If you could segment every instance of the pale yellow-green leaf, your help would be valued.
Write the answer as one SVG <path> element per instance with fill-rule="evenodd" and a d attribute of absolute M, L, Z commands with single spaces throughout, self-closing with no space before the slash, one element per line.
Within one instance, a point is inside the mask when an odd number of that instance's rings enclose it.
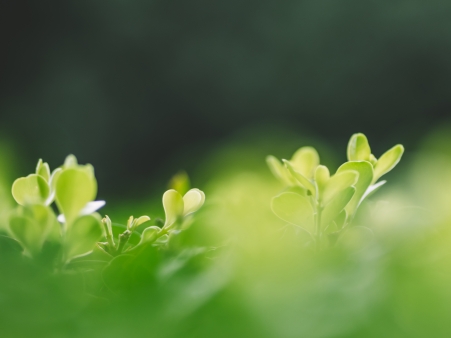
<path fill-rule="evenodd" d="M 68 261 L 77 256 L 89 253 L 94 248 L 96 244 L 101 238 L 103 234 L 100 217 L 96 214 L 92 214 L 90 215 L 86 215 L 75 219 L 71 227 L 66 232 L 63 245 L 65 254 L 65 260 Z"/>
<path fill-rule="evenodd" d="M 266 157 L 266 161 L 269 168 L 273 175 L 286 186 L 291 186 L 295 184 L 294 179 L 289 176 L 291 176 L 288 171 L 286 167 L 276 158 L 270 155 Z"/>
<path fill-rule="evenodd" d="M 336 219 L 345 208 L 351 200 L 356 190 L 354 187 L 348 187 L 342 190 L 337 194 L 335 196 L 324 208 L 322 212 L 321 219 L 321 225 L 323 229 Z"/>
<path fill-rule="evenodd" d="M 338 194 L 345 189 L 356 184 L 359 176 L 358 172 L 354 170 L 348 170 L 337 173 L 333 176 L 330 179 L 327 183 L 324 189 L 324 192 L 322 197 L 322 201 L 325 206 Z"/>
<path fill-rule="evenodd" d="M 286 167 L 294 179 L 303 187 L 310 191 L 312 195 L 316 196 L 316 186 L 307 178 L 303 175 L 297 171 L 295 169 L 292 164 L 288 161 L 287 160 L 283 160 L 284 164 L 285 163 Z"/>
<path fill-rule="evenodd" d="M 184 208 L 184 204 L 182 196 L 175 190 L 172 189 L 167 191 L 163 194 L 163 205 L 165 212 L 165 217 L 166 215 L 164 227 L 168 227 L 173 225 L 183 214 Z"/>
<path fill-rule="evenodd" d="M 205 195 L 201 190 L 197 189 L 191 189 L 183 196 L 184 208 L 183 215 L 185 216 L 187 215 L 195 212 L 201 208 L 205 200 Z"/>
<path fill-rule="evenodd" d="M 371 150 L 367 139 L 365 135 L 361 133 L 356 134 L 352 135 L 348 144 L 347 152 L 347 156 L 349 161 L 369 161 L 371 154 Z"/>
<path fill-rule="evenodd" d="M 271 203 L 271 207 L 274 214 L 284 221 L 301 227 L 311 233 L 314 233 L 314 211 L 309 200 L 307 198 L 295 193 L 285 192 L 273 198 Z"/>
<path fill-rule="evenodd" d="M 38 204 L 45 204 L 50 194 L 50 189 L 48 184 L 42 176 L 35 174 L 31 174 L 31 175 L 17 179 L 13 184 L 12 189 L 12 194 L 17 203 L 21 205 Z"/>
<path fill-rule="evenodd" d="M 295 152 L 290 161 L 296 171 L 300 173 L 304 176 L 309 179 L 313 178 L 313 174 L 320 161 L 319 156 L 315 148 L 311 147 L 302 147 Z"/>
<path fill-rule="evenodd" d="M 46 182 L 49 182 L 50 176 L 50 169 L 48 163 L 42 161 L 42 159 L 39 159 L 36 169 L 36 174 L 39 175 L 44 178 Z"/>
<path fill-rule="evenodd" d="M 374 168 L 374 177 L 373 182 L 376 182 L 379 178 L 393 169 L 401 159 L 404 152 L 404 147 L 401 145 L 397 145 L 392 148 L 383 154 L 378 160 Z"/>

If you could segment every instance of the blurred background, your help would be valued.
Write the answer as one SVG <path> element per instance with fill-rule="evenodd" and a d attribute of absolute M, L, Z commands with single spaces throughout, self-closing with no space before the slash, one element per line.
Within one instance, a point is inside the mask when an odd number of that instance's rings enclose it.
<path fill-rule="evenodd" d="M 143 185 L 160 188 L 179 168 L 194 172 L 201 160 L 232 139 L 256 130 L 270 138 L 281 140 L 288 134 L 326 140 L 333 152 L 342 151 L 350 134 L 356 132 L 367 133 L 377 157 L 393 143 L 403 143 L 409 151 L 416 150 L 420 136 L 448 120 L 448 112 L 451 107 L 451 19 L 451 3 L 443 0 L 417 1 L 349 1 L 331 2 L 246 0 L 221 2 L 128 0 L 96 1 L 36 1 L 17 0 L 0 3 L 0 36 L 2 47 L 0 58 L 0 133 L 2 142 L 13 146 L 19 177 L 31 172 L 38 158 L 43 157 L 53 167 L 60 165 L 67 154 L 74 153 L 82 163 L 91 162 L 97 170 L 101 197 L 122 197 L 126 194 L 138 194 Z M 203 184 L 206 180 L 199 176 L 194 183 Z"/>

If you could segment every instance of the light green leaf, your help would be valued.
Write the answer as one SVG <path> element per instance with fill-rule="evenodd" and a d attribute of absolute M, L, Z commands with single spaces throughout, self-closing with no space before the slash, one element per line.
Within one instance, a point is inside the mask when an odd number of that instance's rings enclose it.
<path fill-rule="evenodd" d="M 205 195 L 201 190 L 197 189 L 191 189 L 183 196 L 184 208 L 183 215 L 185 216 L 187 215 L 195 212 L 201 208 L 205 200 Z"/>
<path fill-rule="evenodd" d="M 393 169 L 401 159 L 404 152 L 404 147 L 401 145 L 397 145 L 392 148 L 383 154 L 378 160 L 374 168 L 374 177 L 373 182 L 376 182 L 379 178 L 387 173 Z"/>
<path fill-rule="evenodd" d="M 290 175 L 287 170 L 287 169 L 278 159 L 273 156 L 270 155 L 266 157 L 266 161 L 269 168 L 274 176 L 285 185 L 287 186 L 291 186 L 295 184 L 294 180 L 290 177 Z"/>
<path fill-rule="evenodd" d="M 347 213 L 345 209 L 343 209 L 335 219 L 334 221 L 336 224 L 338 228 L 338 229 L 342 229 L 344 227 L 347 217 Z"/>
<path fill-rule="evenodd" d="M 272 212 L 281 219 L 287 222 L 301 227 L 311 233 L 314 233 L 314 211 L 308 199 L 295 193 L 285 192 L 273 198 L 271 204 Z"/>
<path fill-rule="evenodd" d="M 50 169 L 48 163 L 43 162 L 42 159 L 39 159 L 36 169 L 36 174 L 39 175 L 44 178 L 46 182 L 48 182 L 50 178 Z"/>
<path fill-rule="evenodd" d="M 10 230 L 12 234 L 24 247 L 27 251 L 33 255 L 39 252 L 44 242 L 54 228 L 58 226 L 55 215 L 50 208 L 42 205 L 33 205 L 16 210 L 10 217 L 9 222 Z"/>
<path fill-rule="evenodd" d="M 320 161 L 319 156 L 315 148 L 311 147 L 302 147 L 296 151 L 292 157 L 291 162 L 296 171 L 300 173 L 307 178 L 313 178 L 314 172 Z"/>
<path fill-rule="evenodd" d="M 64 169 L 75 168 L 78 166 L 78 161 L 76 157 L 73 155 L 71 154 L 67 156 L 63 165 L 63 167 Z"/>
<path fill-rule="evenodd" d="M 330 179 L 330 173 L 327 167 L 322 165 L 320 165 L 316 168 L 314 177 L 318 187 L 319 195 L 321 196 L 326 186 L 326 185 Z"/>
<path fill-rule="evenodd" d="M 188 175 L 185 171 L 181 171 L 172 177 L 169 183 L 169 188 L 177 191 L 182 195 L 186 194 L 189 191 L 190 187 L 190 180 Z"/>
<path fill-rule="evenodd" d="M 292 164 L 288 161 L 287 160 L 283 160 L 284 164 L 285 163 L 286 167 L 296 181 L 303 187 L 310 191 L 313 196 L 316 196 L 316 186 L 308 179 L 303 175 L 297 171 L 295 169 Z"/>
<path fill-rule="evenodd" d="M 348 144 L 347 152 L 347 156 L 349 161 L 369 161 L 371 154 L 371 150 L 367 139 L 365 135 L 361 133 L 353 134 Z"/>
<path fill-rule="evenodd" d="M 151 243 L 155 241 L 157 239 L 158 235 L 158 233 L 162 230 L 158 227 L 156 226 L 152 226 L 147 228 L 142 232 L 141 239 L 138 245 L 141 245 L 147 243 Z"/>
<path fill-rule="evenodd" d="M 343 171 L 335 174 L 326 184 L 322 198 L 323 204 L 326 205 L 338 194 L 345 189 L 356 184 L 359 176 L 358 172 L 354 170 L 346 170 L 348 171 Z"/>
<path fill-rule="evenodd" d="M 321 215 L 321 225 L 323 229 L 336 219 L 344 209 L 351 200 L 356 190 L 354 187 L 348 187 L 341 191 L 337 194 L 335 196 L 324 208 Z"/>
<path fill-rule="evenodd" d="M 101 238 L 103 234 L 100 217 L 96 214 L 92 214 L 77 218 L 74 222 L 71 227 L 67 229 L 65 236 L 64 244 L 65 260 L 68 261 L 77 256 L 89 253 L 94 248 L 96 244 Z"/>
<path fill-rule="evenodd" d="M 142 216 L 138 218 L 135 221 L 135 227 L 137 227 L 146 222 L 151 220 L 152 219 L 148 216 Z"/>
<path fill-rule="evenodd" d="M 370 186 L 365 193 L 362 198 L 362 201 L 369 196 L 370 196 L 378 190 L 380 189 L 380 187 L 384 185 L 387 181 L 384 180 Z"/>
<path fill-rule="evenodd" d="M 355 185 L 356 191 L 352 199 L 346 207 L 346 211 L 349 217 L 353 216 L 361 201 L 363 196 L 368 188 L 371 184 L 373 177 L 373 169 L 372 165 L 368 162 L 364 161 L 353 161 L 351 162 L 347 162 L 338 168 L 337 173 L 351 170 L 359 172 L 359 176 L 356 184 Z"/>
<path fill-rule="evenodd" d="M 35 174 L 31 174 L 31 175 L 17 179 L 13 184 L 12 189 L 12 194 L 17 203 L 21 205 L 38 204 L 45 204 L 50 194 L 50 190 L 48 184 L 42 176 Z"/>
<path fill-rule="evenodd" d="M 66 224 L 71 224 L 80 213 L 83 208 L 91 201 L 95 198 L 97 191 L 97 183 L 85 171 L 78 168 L 64 169 L 57 179 L 55 192 L 56 196 L 56 202 L 60 211 L 64 214 L 65 218 Z"/>
<path fill-rule="evenodd" d="M 168 227 L 173 225 L 182 215 L 184 210 L 184 204 L 182 196 L 175 190 L 172 189 L 165 192 L 163 196 L 163 205 L 165 212 L 166 217 L 164 227 Z"/>

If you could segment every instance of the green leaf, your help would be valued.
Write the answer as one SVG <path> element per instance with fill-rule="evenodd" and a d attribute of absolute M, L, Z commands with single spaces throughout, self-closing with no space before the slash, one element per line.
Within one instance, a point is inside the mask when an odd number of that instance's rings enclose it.
<path fill-rule="evenodd" d="M 162 230 L 158 227 L 156 226 L 152 226 L 147 228 L 143 231 L 143 232 L 141 236 L 141 240 L 139 244 L 137 245 L 141 245 L 145 243 L 151 243 L 155 241 L 157 239 L 158 235 L 158 233 Z"/>
<path fill-rule="evenodd" d="M 348 187 L 336 194 L 334 198 L 324 207 L 321 216 L 321 225 L 323 229 L 336 219 L 348 204 L 351 200 L 356 191 L 355 187 Z"/>
<path fill-rule="evenodd" d="M 166 215 L 164 227 L 168 227 L 173 225 L 182 215 L 184 210 L 184 202 L 182 196 L 175 190 L 172 189 L 165 192 L 163 196 L 163 205 L 165 212 L 165 217 Z"/>
<path fill-rule="evenodd" d="M 373 169 L 372 165 L 368 162 L 364 161 L 353 161 L 351 162 L 347 162 L 338 168 L 337 173 L 351 170 L 359 172 L 359 176 L 357 182 L 355 185 L 356 191 L 352 199 L 346 207 L 346 211 L 348 216 L 352 217 L 362 200 L 362 198 L 369 186 L 370 186 L 373 179 Z"/>
<path fill-rule="evenodd" d="M 65 169 L 74 168 L 78 166 L 78 162 L 76 157 L 73 155 L 71 154 L 67 156 L 63 165 L 64 170 Z"/>
<path fill-rule="evenodd" d="M 392 148 L 383 154 L 378 160 L 374 168 L 374 178 L 373 182 L 376 182 L 379 178 L 387 173 L 393 169 L 401 159 L 404 152 L 404 147 L 401 145 L 397 145 Z"/>
<path fill-rule="evenodd" d="M 269 168 L 274 176 L 285 185 L 287 186 L 291 186 L 295 184 L 294 180 L 291 178 L 288 172 L 286 167 L 276 158 L 275 157 L 270 155 L 266 157 L 266 161 Z"/>
<path fill-rule="evenodd" d="M 290 162 L 291 162 L 296 171 L 300 173 L 304 176 L 308 178 L 313 178 L 314 172 L 320 161 L 319 156 L 316 150 L 312 147 L 302 147 L 295 152 Z"/>
<path fill-rule="evenodd" d="M 330 179 L 330 173 L 327 167 L 322 165 L 320 165 L 316 168 L 314 176 L 318 187 L 319 195 L 322 195 L 323 192 L 326 186 L 326 185 Z"/>
<path fill-rule="evenodd" d="M 283 160 L 288 170 L 297 182 L 303 187 L 310 191 L 312 195 L 316 196 L 316 186 L 308 179 L 303 175 L 297 171 L 295 169 L 292 164 L 288 161 L 287 160 Z"/>
<path fill-rule="evenodd" d="M 66 224 L 71 224 L 80 213 L 83 208 L 91 201 L 95 198 L 97 191 L 97 183 L 85 171 L 78 168 L 64 169 L 57 179 L 55 192 L 56 196 L 56 202 L 60 211 L 64 214 L 65 218 Z"/>
<path fill-rule="evenodd" d="M 302 196 L 295 193 L 286 192 L 281 194 L 277 196 L 272 199 L 271 206 L 272 210 L 276 216 L 283 220 L 287 222 L 301 227 L 311 233 L 315 232 L 314 231 L 314 221 L 313 223 L 314 215 L 314 211 L 311 204 L 307 198 Z"/>
<path fill-rule="evenodd" d="M 347 152 L 347 156 L 349 161 L 369 161 L 371 154 L 371 150 L 367 139 L 365 135 L 361 133 L 353 134 L 348 144 Z"/>
<path fill-rule="evenodd" d="M 335 219 L 334 221 L 336 224 L 338 228 L 338 229 L 342 229 L 344 227 L 347 217 L 347 213 L 345 209 L 343 209 Z"/>
<path fill-rule="evenodd" d="M 186 194 L 190 188 L 190 180 L 188 175 L 185 171 L 181 171 L 172 177 L 169 183 L 169 188 L 177 191 L 182 195 Z"/>
<path fill-rule="evenodd" d="M 46 204 L 48 198 L 50 194 L 50 189 L 48 184 L 42 176 L 35 174 L 31 174 L 31 175 L 17 179 L 13 184 L 12 189 L 12 194 L 17 203 L 21 205 L 38 204 Z"/>
<path fill-rule="evenodd" d="M 46 182 L 48 182 L 50 178 L 50 169 L 48 163 L 43 162 L 42 159 L 39 159 L 36 169 L 36 174 L 39 175 L 44 178 Z"/>
<path fill-rule="evenodd" d="M 10 217 L 9 222 L 10 230 L 12 234 L 23 246 L 27 251 L 33 255 L 39 252 L 45 240 L 53 229 L 57 224 L 55 216 L 50 208 L 42 205 L 34 205 L 16 210 Z"/>
<path fill-rule="evenodd" d="M 68 261 L 77 256 L 89 253 L 94 248 L 96 244 L 101 238 L 103 234 L 100 217 L 96 214 L 92 214 L 77 218 L 74 222 L 71 227 L 67 229 L 64 240 L 64 244 L 65 260 Z"/>
<path fill-rule="evenodd" d="M 338 194 L 345 189 L 356 184 L 359 176 L 358 172 L 354 170 L 349 170 L 347 171 L 343 171 L 335 174 L 327 183 L 324 189 L 324 192 L 322 198 L 323 204 L 326 205 Z"/>
<path fill-rule="evenodd" d="M 195 212 L 201 208 L 204 203 L 205 199 L 205 195 L 201 190 L 197 189 L 191 189 L 183 196 L 184 208 L 183 215 L 185 216 Z"/>

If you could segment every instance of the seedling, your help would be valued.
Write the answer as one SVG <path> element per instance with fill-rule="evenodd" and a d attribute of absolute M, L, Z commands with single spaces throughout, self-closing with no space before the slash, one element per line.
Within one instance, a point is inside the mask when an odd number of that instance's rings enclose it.
<path fill-rule="evenodd" d="M 310 234 L 318 250 L 324 246 L 324 238 L 329 237 L 329 243 L 333 245 L 349 228 L 359 207 L 363 200 L 382 186 L 386 181 L 377 181 L 385 174 L 394 168 L 401 159 L 404 149 L 402 145 L 397 145 L 387 151 L 378 159 L 372 154 L 366 135 L 360 133 L 352 135 L 348 144 L 347 151 L 348 162 L 341 165 L 332 177 L 328 168 L 320 164 L 319 154 L 313 147 L 303 147 L 296 151 L 291 159 L 280 161 L 272 155 L 267 157 L 268 166 L 276 178 L 280 180 L 289 191 L 283 192 L 272 199 L 271 207 L 276 216 L 285 221 L 301 228 Z"/>

